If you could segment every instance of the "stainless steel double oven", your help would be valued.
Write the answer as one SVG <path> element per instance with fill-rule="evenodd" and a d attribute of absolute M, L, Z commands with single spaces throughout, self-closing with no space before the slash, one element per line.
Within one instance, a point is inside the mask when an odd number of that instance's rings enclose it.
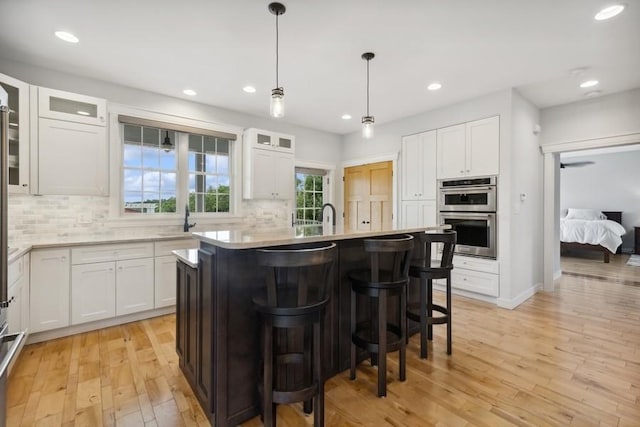
<path fill-rule="evenodd" d="M 439 191 L 438 200 L 439 219 L 440 223 L 450 225 L 457 233 L 456 253 L 494 259 L 497 257 L 497 227 L 496 223 L 497 201 L 497 176 L 492 176 L 482 177 L 445 180 L 438 180 Z"/>

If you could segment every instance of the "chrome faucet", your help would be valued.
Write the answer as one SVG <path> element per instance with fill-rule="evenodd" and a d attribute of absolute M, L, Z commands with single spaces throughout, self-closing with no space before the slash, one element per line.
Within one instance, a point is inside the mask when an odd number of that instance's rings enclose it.
<path fill-rule="evenodd" d="M 330 207 L 332 212 L 332 223 L 333 229 L 335 232 L 336 222 L 336 210 L 334 206 L 330 203 L 326 203 L 322 206 L 321 211 L 321 213 L 324 218 L 324 211 L 326 207 Z"/>
<path fill-rule="evenodd" d="M 189 208 L 188 204 L 186 204 L 185 209 L 185 215 L 183 229 L 184 232 L 188 232 L 190 228 L 195 227 L 196 223 L 191 224 L 188 222 L 188 218 L 190 215 Z"/>

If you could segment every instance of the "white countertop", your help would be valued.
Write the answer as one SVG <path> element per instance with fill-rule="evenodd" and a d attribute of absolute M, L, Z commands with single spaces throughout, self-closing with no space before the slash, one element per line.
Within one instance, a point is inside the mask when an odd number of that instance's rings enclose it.
<path fill-rule="evenodd" d="M 193 237 L 205 243 L 228 249 L 246 249 L 273 246 L 325 241 L 344 240 L 355 238 L 362 238 L 403 233 L 413 233 L 432 230 L 440 230 L 449 228 L 449 226 L 434 225 L 434 226 L 415 228 L 397 228 L 380 231 L 348 232 L 342 232 L 334 233 L 330 227 L 310 226 L 298 226 L 281 229 L 256 229 L 234 230 L 222 230 L 206 232 L 194 232 Z"/>
<path fill-rule="evenodd" d="M 198 249 L 181 249 L 179 250 L 173 250 L 172 253 L 176 256 L 178 260 L 185 263 L 193 268 L 198 268 Z"/>

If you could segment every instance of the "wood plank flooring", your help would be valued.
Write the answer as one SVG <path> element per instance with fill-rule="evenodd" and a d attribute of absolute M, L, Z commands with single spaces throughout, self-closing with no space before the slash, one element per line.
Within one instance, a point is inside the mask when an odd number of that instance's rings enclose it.
<path fill-rule="evenodd" d="M 454 355 L 447 357 L 444 328 L 435 328 L 435 339 L 426 362 L 418 358 L 418 337 L 413 337 L 408 348 L 407 382 L 397 381 L 397 355 L 389 357 L 388 398 L 380 399 L 375 396 L 376 371 L 366 363 L 359 366 L 356 381 L 350 381 L 346 371 L 326 383 L 326 426 L 640 426 L 640 287 L 627 285 L 623 281 L 600 279 L 566 274 L 558 281 L 555 293 L 539 293 L 513 311 L 461 297 L 454 297 Z M 209 426 L 207 421 L 178 367 L 174 346 L 175 316 L 166 316 L 25 347 L 9 380 L 7 426 Z M 303 415 L 299 405 L 278 407 L 278 426 L 311 426 L 314 418 Z M 243 424 L 247 427 L 261 426 L 259 417 Z"/>

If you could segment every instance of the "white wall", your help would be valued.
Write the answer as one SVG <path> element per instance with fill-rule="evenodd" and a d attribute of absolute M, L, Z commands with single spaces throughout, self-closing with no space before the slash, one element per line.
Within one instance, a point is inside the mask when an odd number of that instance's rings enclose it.
<path fill-rule="evenodd" d="M 543 241 L 541 237 L 543 232 L 543 158 L 539 146 L 539 136 L 533 133 L 534 125 L 539 124 L 540 117 L 539 110 L 535 106 L 514 90 L 512 99 L 511 142 L 511 170 L 512 188 L 511 199 L 512 203 L 511 216 L 511 245 L 512 251 L 511 258 L 512 268 L 510 298 L 516 298 L 521 295 L 526 295 L 533 285 L 543 283 Z M 524 194 L 525 200 L 520 196 Z"/>
<path fill-rule="evenodd" d="M 634 245 L 634 226 L 640 226 L 640 150 L 614 153 L 572 157 L 561 160 L 565 162 L 592 161 L 596 163 L 582 167 L 568 167 L 560 170 L 560 207 L 563 213 L 569 208 L 583 208 L 623 212 L 622 223 L 628 233 L 623 238 L 622 249 L 626 252 L 632 252 Z"/>
<path fill-rule="evenodd" d="M 548 108 L 541 110 L 542 145 L 575 141 L 630 134 L 640 132 L 640 88 L 628 91 Z"/>
<path fill-rule="evenodd" d="M 110 102 L 166 114 L 245 128 L 254 127 L 296 135 L 296 161 L 312 161 L 336 166 L 340 164 L 341 154 L 341 139 L 339 135 L 294 125 L 271 118 L 254 116 L 114 84 L 41 68 L 2 59 L 0 63 L 0 72 L 31 84 L 103 98 Z M 11 245 L 47 240 L 72 239 L 79 236 L 97 236 L 136 232 L 140 227 L 119 230 L 124 224 L 111 221 L 108 215 L 109 197 L 25 196 L 12 195 L 9 199 L 9 211 L 10 215 L 9 236 Z M 285 226 L 290 222 L 289 213 L 292 207 L 290 202 L 254 201 L 242 201 L 241 206 L 242 223 L 246 225 Z M 77 224 L 77 212 L 90 212 L 93 218 L 92 224 Z M 174 229 L 179 232 L 181 222 L 176 219 Z M 219 228 L 224 228 L 226 224 L 215 224 Z M 149 232 L 149 226 L 140 230 Z"/>

